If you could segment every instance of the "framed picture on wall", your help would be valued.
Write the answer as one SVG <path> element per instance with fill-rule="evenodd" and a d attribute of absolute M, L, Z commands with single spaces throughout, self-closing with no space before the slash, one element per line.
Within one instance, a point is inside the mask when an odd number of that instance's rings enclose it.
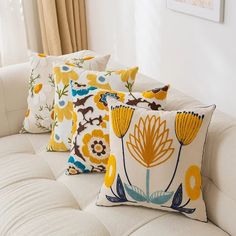
<path fill-rule="evenodd" d="M 167 0 L 167 7 L 170 9 L 188 14 L 196 16 L 210 20 L 217 22 L 223 22 L 224 1 L 225 0 Z"/>

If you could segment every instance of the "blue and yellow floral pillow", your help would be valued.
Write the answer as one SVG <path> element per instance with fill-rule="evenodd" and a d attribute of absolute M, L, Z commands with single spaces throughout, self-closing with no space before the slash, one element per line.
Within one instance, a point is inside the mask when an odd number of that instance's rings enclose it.
<path fill-rule="evenodd" d="M 213 106 L 175 111 L 152 111 L 126 105 L 116 100 L 110 98 L 108 101 L 111 127 L 109 135 L 110 139 L 110 156 L 108 162 L 104 183 L 99 194 L 97 204 L 102 206 L 127 205 L 141 206 L 182 213 L 190 218 L 202 221 L 207 221 L 205 205 L 202 197 L 201 184 L 201 166 L 202 158 L 207 131 L 215 106 Z"/>
<path fill-rule="evenodd" d="M 35 133 L 42 133 L 51 131 L 52 127 L 54 98 L 55 84 L 52 71 L 53 67 L 53 63 L 62 63 L 67 62 L 74 65 L 78 68 L 90 69 L 102 71 L 106 68 L 110 55 L 102 56 L 97 56 L 94 52 L 87 50 L 77 52 L 61 56 L 48 56 L 44 54 L 36 54 L 32 55 L 30 62 L 31 66 L 31 71 L 29 77 L 29 91 L 27 100 L 28 104 L 28 108 L 25 117 L 23 125 L 22 133 L 26 132 Z"/>
<path fill-rule="evenodd" d="M 143 107 L 147 109 L 159 110 L 164 108 L 166 98 L 169 86 L 165 86 L 161 88 L 143 92 L 144 93 L 126 92 L 128 93 L 111 90 L 105 90 L 92 86 L 87 86 L 74 82 L 72 85 L 72 92 L 74 107 L 74 113 L 72 133 L 71 153 L 68 161 L 67 174 L 71 175 L 89 172 L 105 172 L 106 165 L 110 154 L 109 139 L 109 115 L 107 101 L 107 97 L 111 97 L 127 104 Z"/>
<path fill-rule="evenodd" d="M 116 89 L 126 91 L 132 91 L 132 87 L 134 83 L 138 69 L 137 67 L 132 68 L 120 71 L 108 71 L 102 72 L 85 70 L 80 68 L 72 63 L 63 64 L 55 65 L 53 69 L 54 76 L 55 82 L 55 92 L 54 119 L 51 136 L 47 149 L 50 151 L 65 151 L 70 150 L 71 140 L 71 130 L 72 124 L 76 118 L 76 114 L 73 110 L 73 104 L 70 86 L 70 80 L 96 87 L 109 90 Z"/>

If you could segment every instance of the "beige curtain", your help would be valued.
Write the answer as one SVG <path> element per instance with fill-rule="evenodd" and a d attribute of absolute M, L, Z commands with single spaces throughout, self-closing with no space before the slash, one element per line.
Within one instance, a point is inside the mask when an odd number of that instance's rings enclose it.
<path fill-rule="evenodd" d="M 86 23 L 85 4 L 85 0 L 37 0 L 38 6 L 40 24 L 43 46 L 44 53 L 51 55 L 59 55 L 71 53 L 77 51 L 84 49 L 87 49 L 87 38 Z"/>

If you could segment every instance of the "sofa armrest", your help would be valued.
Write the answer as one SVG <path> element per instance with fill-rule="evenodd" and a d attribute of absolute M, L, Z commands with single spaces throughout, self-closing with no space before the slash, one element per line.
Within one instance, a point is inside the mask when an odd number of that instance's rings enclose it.
<path fill-rule="evenodd" d="M 24 63 L 22 64 L 13 65 L 1 68 L 0 69 L 0 137 L 18 133 L 22 126 L 23 121 L 24 117 L 27 107 L 28 83 L 29 75 L 30 71 L 30 67 L 29 63 Z"/>

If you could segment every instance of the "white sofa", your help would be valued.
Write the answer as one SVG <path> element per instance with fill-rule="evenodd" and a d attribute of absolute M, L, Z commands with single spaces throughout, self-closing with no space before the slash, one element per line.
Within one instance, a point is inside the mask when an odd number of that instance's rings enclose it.
<path fill-rule="evenodd" d="M 103 174 L 83 174 L 75 176 L 65 176 L 64 170 L 68 157 L 68 153 L 52 153 L 46 152 L 45 147 L 49 138 L 49 134 L 28 134 L 20 135 L 19 133 L 27 106 L 26 102 L 28 81 L 29 65 L 25 63 L 0 69 L 0 209 L 0 235 L 31 236 L 45 235 L 65 236 L 76 235 L 99 236 L 144 235 L 183 236 L 206 235 L 213 236 L 236 235 L 236 120 L 218 111 L 214 114 L 207 139 L 202 172 L 204 176 L 203 187 L 209 220 L 207 224 L 192 220 L 180 214 L 138 207 L 119 206 L 115 207 L 99 207 L 95 205 L 97 195 L 103 180 Z M 172 89 L 168 99 L 168 109 L 178 109 L 200 105 L 199 102 Z M 144 76 L 140 75 L 135 89 L 137 90 L 155 87 L 159 83 Z"/>

